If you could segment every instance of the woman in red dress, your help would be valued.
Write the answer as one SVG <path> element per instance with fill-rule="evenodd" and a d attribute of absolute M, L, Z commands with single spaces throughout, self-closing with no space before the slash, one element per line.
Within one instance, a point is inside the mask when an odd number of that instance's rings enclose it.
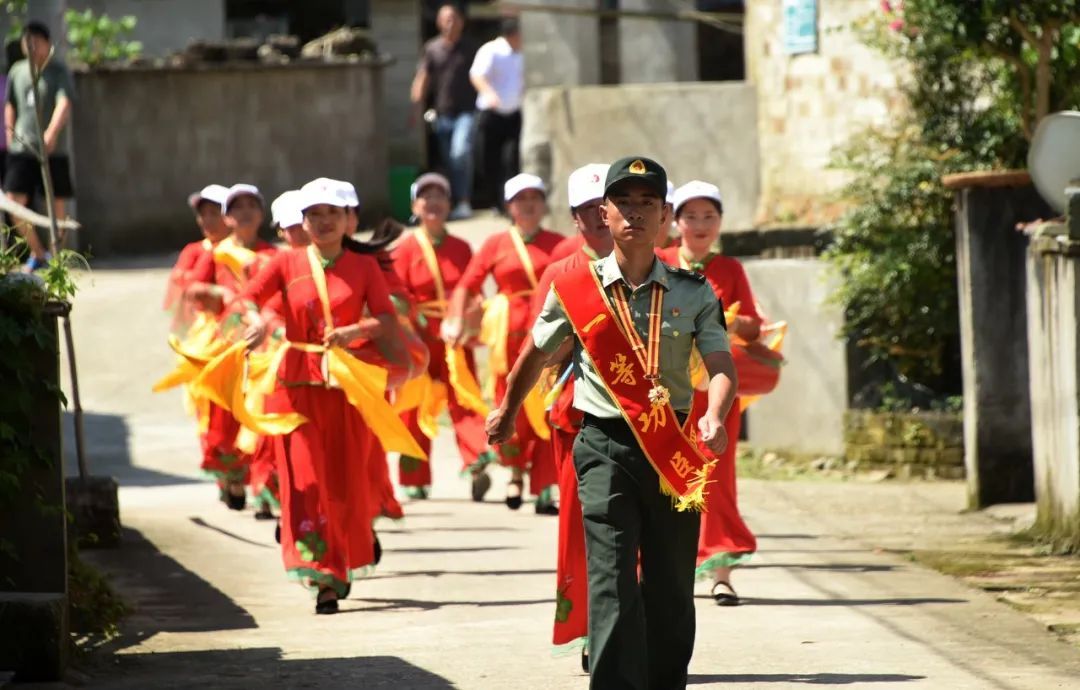
<path fill-rule="evenodd" d="M 448 233 L 446 223 L 450 209 L 450 183 L 443 175 L 428 173 L 419 177 L 412 186 L 413 212 L 421 225 L 397 245 L 392 253 L 395 271 L 415 308 L 414 325 L 431 354 L 427 371 L 431 386 L 427 391 L 427 396 L 440 395 L 434 389 L 445 392 L 445 406 L 449 411 L 464 469 L 473 471 L 474 482 L 479 482 L 481 486 L 474 486 L 474 499 L 478 493 L 481 500 L 486 489 L 482 485 L 487 476 L 482 470 L 489 458 L 483 415 L 461 403 L 448 374 L 447 348 L 439 336 L 450 293 L 456 288 L 472 257 L 472 252 L 467 242 Z M 400 459 L 399 482 L 411 498 L 426 498 L 432 482 L 430 463 L 403 455 Z M 432 442 L 430 420 L 424 420 L 424 404 L 403 412 L 402 418 L 419 444 L 429 456 Z M 475 366 L 471 349 L 465 348 L 466 365 L 475 379 Z"/>
<path fill-rule="evenodd" d="M 239 337 L 240 314 L 233 310 L 226 309 L 254 275 L 264 266 L 277 249 L 274 245 L 258 238 L 258 233 L 265 218 L 262 195 L 254 185 L 236 184 L 229 188 L 222 207 L 230 235 L 201 257 L 192 272 L 192 278 L 185 295 L 202 309 L 217 316 L 220 336 L 228 341 Z M 231 413 L 216 405 L 210 404 L 208 433 L 204 437 L 202 470 L 217 479 L 222 500 L 233 510 L 242 510 L 246 503 L 246 489 L 252 457 L 258 443 L 242 449 L 237 442 L 241 427 Z"/>
<path fill-rule="evenodd" d="M 200 240 L 189 243 L 182 249 L 170 274 L 164 306 L 165 310 L 175 310 L 171 331 L 180 337 L 184 336 L 194 320 L 194 313 L 191 308 L 192 304 L 183 298 L 186 289 L 193 280 L 194 270 L 204 255 L 211 253 L 214 247 L 230 233 L 223 216 L 222 207 L 229 190 L 222 185 L 212 184 L 188 196 L 188 204 L 194 213 L 196 222 L 203 236 Z"/>
<path fill-rule="evenodd" d="M 715 250 L 721 229 L 723 208 L 719 190 L 715 185 L 699 181 L 693 181 L 675 190 L 673 204 L 682 245 L 659 251 L 660 259 L 671 265 L 702 273 L 726 309 L 738 304 L 738 314 L 727 327 L 732 334 L 748 342 L 758 339 L 762 323 L 743 267 L 737 259 L 721 255 Z M 732 568 L 747 560 L 756 549 L 756 540 L 738 513 L 736 487 L 735 454 L 741 421 L 741 402 L 737 398 L 724 422 L 729 442 L 710 477 L 713 481 L 707 494 L 707 510 L 702 516 L 698 556 L 698 576 L 713 579 L 712 595 L 719 605 L 738 605 L 739 599 L 731 584 Z M 705 409 L 707 393 L 699 390 L 695 395 L 694 409 Z"/>
<path fill-rule="evenodd" d="M 357 571 L 375 562 L 374 535 L 371 529 L 372 502 L 369 463 L 373 434 L 365 418 L 371 408 L 359 409 L 325 372 L 344 347 L 350 351 L 371 339 L 387 361 L 403 367 L 406 356 L 385 281 L 374 257 L 357 252 L 355 242 L 346 236 L 347 214 L 344 199 L 329 189 L 305 191 L 304 226 L 312 239 L 312 246 L 282 251 L 245 289 L 242 296 L 247 306 L 248 342 L 256 346 L 266 335 L 267 327 L 258 309 L 275 295 L 281 295 L 288 348 L 276 376 L 277 388 L 267 399 L 267 412 L 298 413 L 305 420 L 291 432 L 273 438 L 281 478 L 282 552 L 288 575 L 317 590 L 316 613 L 334 613 Z"/>
<path fill-rule="evenodd" d="M 542 180 L 534 175 L 520 174 L 506 182 L 503 195 L 514 224 L 511 228 L 488 238 L 473 258 L 453 293 L 442 328 L 444 340 L 454 346 L 463 345 L 468 335 L 463 327 L 463 317 L 468 301 L 480 293 L 487 276 L 494 277 L 498 292 L 487 304 L 481 339 L 489 348 L 489 374 L 495 378 L 495 403 L 500 401 L 505 392 L 508 373 L 522 348 L 531 326 L 531 300 L 541 275 L 551 262 L 550 256 L 563 237 L 540 226 L 546 211 L 546 192 Z M 520 509 L 523 501 L 523 477 L 526 470 L 530 471 L 530 491 L 537 496 L 536 511 L 542 514 L 558 513 L 552 497 L 552 488 L 558 480 L 550 444 L 531 424 L 527 415 L 519 415 L 515 437 L 497 449 L 501 464 L 510 468 L 512 477 L 507 489 L 506 504 L 512 510 Z"/>
<path fill-rule="evenodd" d="M 280 508 L 279 480 L 273 448 L 273 438 L 264 436 L 259 438 L 251 463 L 248 482 L 256 509 L 255 518 L 261 520 L 274 519 L 273 509 Z M 272 224 L 277 228 L 277 236 L 290 248 L 304 247 L 310 244 L 310 238 L 303 228 L 303 214 L 300 208 L 302 196 L 298 190 L 291 190 L 283 193 L 271 203 Z M 268 324 L 269 342 L 273 341 L 266 349 L 273 350 L 283 346 L 285 328 L 280 295 L 269 300 L 262 310 L 263 319 Z"/>

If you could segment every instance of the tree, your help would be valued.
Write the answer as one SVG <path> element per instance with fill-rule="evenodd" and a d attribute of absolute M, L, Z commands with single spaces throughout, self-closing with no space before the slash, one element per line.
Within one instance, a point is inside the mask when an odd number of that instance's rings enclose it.
<path fill-rule="evenodd" d="M 836 155 L 835 165 L 853 174 L 842 195 L 851 208 L 833 228 L 836 242 L 825 255 L 842 279 L 834 297 L 845 307 L 845 334 L 877 361 L 886 362 L 901 381 L 924 385 L 942 397 L 958 392 L 959 380 L 949 366 L 950 353 L 957 352 L 958 328 L 952 197 L 942 186 L 941 177 L 952 172 L 1022 166 L 1030 137 L 1040 118 L 1055 110 L 1080 105 L 1080 11 L 1075 0 L 907 0 L 903 3 L 882 0 L 883 11 L 868 17 L 857 26 L 865 42 L 908 67 L 908 77 L 901 87 L 908 106 L 891 128 L 862 132 Z"/>

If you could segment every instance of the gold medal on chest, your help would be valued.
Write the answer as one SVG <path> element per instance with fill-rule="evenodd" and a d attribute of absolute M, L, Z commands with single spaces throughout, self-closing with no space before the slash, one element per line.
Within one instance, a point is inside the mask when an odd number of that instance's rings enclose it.
<path fill-rule="evenodd" d="M 670 393 L 669 389 L 655 381 L 649 392 L 649 400 L 652 406 L 666 406 L 670 401 Z"/>
<path fill-rule="evenodd" d="M 670 401 L 670 390 L 660 384 L 659 365 L 660 336 L 663 307 L 663 290 L 659 284 L 654 283 L 651 290 L 651 298 L 647 344 L 643 342 L 633 323 L 625 287 L 620 283 L 614 286 L 613 292 L 614 312 L 620 328 L 631 342 L 633 350 L 645 373 L 644 378 L 652 384 L 648 394 L 650 405 L 654 408 L 667 406 Z M 672 310 L 674 315 L 678 316 L 678 308 Z"/>

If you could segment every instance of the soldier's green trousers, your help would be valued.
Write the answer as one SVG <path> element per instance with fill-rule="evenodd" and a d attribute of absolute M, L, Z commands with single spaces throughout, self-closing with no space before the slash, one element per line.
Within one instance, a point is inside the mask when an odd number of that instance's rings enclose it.
<path fill-rule="evenodd" d="M 700 516 L 695 512 L 676 512 L 670 497 L 661 493 L 657 474 L 640 448 L 632 432 L 623 420 L 600 419 L 587 415 L 573 449 L 584 521 L 589 591 L 589 625 L 590 687 L 596 690 L 672 690 L 685 688 L 695 637 L 695 615 L 693 593 Z"/>

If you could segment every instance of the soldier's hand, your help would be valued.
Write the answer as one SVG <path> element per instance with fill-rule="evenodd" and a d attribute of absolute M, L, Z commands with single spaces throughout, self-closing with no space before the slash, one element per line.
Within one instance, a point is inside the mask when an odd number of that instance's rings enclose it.
<path fill-rule="evenodd" d="M 720 418 L 709 414 L 706 414 L 700 418 L 698 423 L 700 438 L 703 443 L 709 450 L 718 455 L 724 451 L 728 443 L 728 438 L 726 430 Z"/>
<path fill-rule="evenodd" d="M 513 436 L 514 428 L 515 415 L 510 414 L 501 406 L 494 409 L 488 416 L 484 427 L 488 437 L 488 443 L 492 446 L 506 442 Z"/>

